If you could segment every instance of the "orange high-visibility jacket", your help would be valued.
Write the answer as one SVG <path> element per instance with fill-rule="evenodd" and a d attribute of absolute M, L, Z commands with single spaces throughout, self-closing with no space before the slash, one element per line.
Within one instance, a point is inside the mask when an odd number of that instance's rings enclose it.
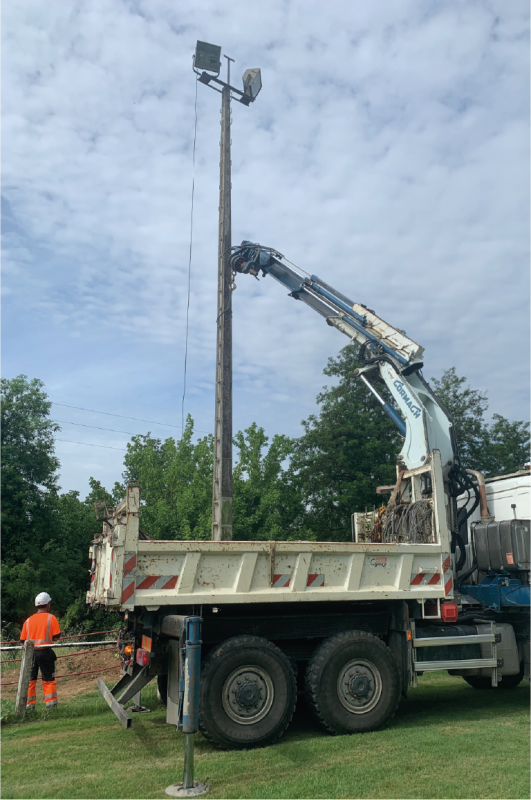
<path fill-rule="evenodd" d="M 42 647 L 53 644 L 53 636 L 61 633 L 59 623 L 54 615 L 45 613 L 36 613 L 25 621 L 20 638 L 21 642 L 27 639 L 33 640 L 36 648 Z"/>

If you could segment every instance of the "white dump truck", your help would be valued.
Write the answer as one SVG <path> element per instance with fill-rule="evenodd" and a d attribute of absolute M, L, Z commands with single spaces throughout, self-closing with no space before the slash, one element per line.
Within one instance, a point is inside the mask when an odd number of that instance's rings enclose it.
<path fill-rule="evenodd" d="M 395 486 L 379 488 L 391 496 L 385 506 L 370 513 L 352 513 L 352 542 L 156 541 L 141 533 L 141 489 L 132 484 L 117 509 L 98 508 L 104 526 L 91 547 L 91 582 L 87 603 L 125 614 L 121 636 L 122 678 L 105 697 L 123 724 L 129 724 L 124 705 L 155 677 L 167 706 L 167 722 L 177 724 L 180 712 L 179 620 L 185 615 L 202 617 L 202 661 L 199 725 L 204 736 L 226 749 L 271 744 L 284 733 L 294 712 L 298 694 L 304 692 L 317 717 L 329 732 L 340 734 L 374 730 L 390 722 L 400 700 L 425 672 L 443 668 L 463 677 L 473 688 L 497 690 L 514 687 L 529 676 L 530 538 L 529 475 L 527 471 L 485 482 L 481 473 L 461 468 L 451 419 L 422 376 L 422 348 L 360 304 L 356 304 L 314 276 L 302 276 L 275 251 L 245 242 L 233 254 L 233 269 L 243 272 L 270 274 L 342 332 L 362 345 L 363 365 L 356 372 L 376 395 L 404 438 Z M 385 403 L 373 383 L 386 384 L 396 404 Z"/>

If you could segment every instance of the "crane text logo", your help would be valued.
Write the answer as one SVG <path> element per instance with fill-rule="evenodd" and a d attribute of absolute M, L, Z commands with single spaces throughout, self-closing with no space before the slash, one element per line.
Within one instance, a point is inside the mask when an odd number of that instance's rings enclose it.
<path fill-rule="evenodd" d="M 397 389 L 398 393 L 402 398 L 407 406 L 411 411 L 415 418 L 419 417 L 421 413 L 421 409 L 416 405 L 413 402 L 409 397 L 400 380 L 396 380 L 393 385 Z"/>

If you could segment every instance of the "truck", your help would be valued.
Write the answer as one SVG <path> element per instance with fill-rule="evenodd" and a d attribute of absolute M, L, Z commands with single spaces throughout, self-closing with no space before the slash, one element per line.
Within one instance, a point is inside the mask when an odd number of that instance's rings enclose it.
<path fill-rule="evenodd" d="M 271 541 L 155 541 L 141 531 L 141 487 L 130 483 L 124 499 L 114 510 L 96 503 L 103 527 L 91 545 L 89 605 L 123 613 L 124 625 L 119 636 L 122 675 L 111 691 L 100 685 L 112 710 L 127 725 L 124 706 L 155 677 L 166 708 L 166 722 L 178 726 L 182 707 L 182 616 L 202 619 L 202 664 L 199 693 L 199 728 L 205 737 L 222 748 L 245 748 L 268 745 L 278 740 L 289 726 L 299 696 L 303 694 L 320 722 L 332 735 L 372 731 L 390 723 L 399 703 L 424 673 L 441 669 L 463 677 L 473 689 L 496 691 L 515 687 L 530 676 L 530 486 L 529 470 L 486 480 L 479 471 L 462 468 L 452 419 L 422 375 L 423 349 L 407 335 L 316 277 L 303 272 L 276 251 L 247 241 L 232 250 L 233 272 L 273 278 L 359 346 L 359 368 L 354 371 L 373 393 L 403 438 L 395 485 L 376 489 L 389 498 L 377 510 L 352 510 L 352 542 Z M 385 384 L 392 402 L 380 395 Z"/>

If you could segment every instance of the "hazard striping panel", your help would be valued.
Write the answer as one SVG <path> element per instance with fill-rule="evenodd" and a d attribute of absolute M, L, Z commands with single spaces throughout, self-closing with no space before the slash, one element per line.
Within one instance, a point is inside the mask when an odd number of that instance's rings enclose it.
<path fill-rule="evenodd" d="M 445 592 L 445 597 L 453 593 L 453 579 L 451 565 L 451 560 L 450 555 L 446 555 L 443 561 L 444 586 Z"/>
<path fill-rule="evenodd" d="M 313 588 L 324 587 L 325 583 L 325 578 L 324 574 L 309 574 L 307 581 L 307 586 Z"/>
<path fill-rule="evenodd" d="M 138 576 L 136 579 L 136 590 L 146 590 L 150 588 L 157 589 L 174 589 L 178 580 L 179 575 L 171 576 L 147 575 L 149 576 Z"/>
<path fill-rule="evenodd" d="M 121 600 L 122 604 L 134 605 L 135 598 L 136 568 L 137 556 L 136 552 L 124 552 L 124 561 L 122 587 L 122 596 Z"/>
<path fill-rule="evenodd" d="M 315 588 L 324 587 L 325 585 L 325 578 L 324 574 L 308 574 L 306 583 L 307 587 Z M 291 574 L 275 574 L 273 577 L 273 581 L 272 586 L 276 588 L 286 588 L 290 586 Z"/>
<path fill-rule="evenodd" d="M 438 585 L 441 580 L 441 574 L 436 572 L 437 573 L 419 573 L 412 577 L 410 585 L 415 586 L 426 585 L 431 586 Z"/>

